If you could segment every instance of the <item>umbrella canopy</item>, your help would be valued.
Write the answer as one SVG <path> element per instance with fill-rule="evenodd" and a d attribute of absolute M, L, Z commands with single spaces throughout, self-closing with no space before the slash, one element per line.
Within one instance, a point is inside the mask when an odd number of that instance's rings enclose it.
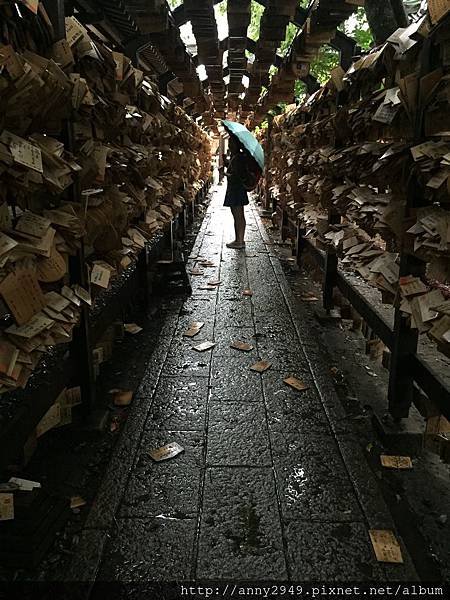
<path fill-rule="evenodd" d="M 247 152 L 251 155 L 262 170 L 264 167 L 264 152 L 262 147 L 250 131 L 242 124 L 226 120 L 222 120 L 222 122 L 229 134 L 234 135 Z"/>

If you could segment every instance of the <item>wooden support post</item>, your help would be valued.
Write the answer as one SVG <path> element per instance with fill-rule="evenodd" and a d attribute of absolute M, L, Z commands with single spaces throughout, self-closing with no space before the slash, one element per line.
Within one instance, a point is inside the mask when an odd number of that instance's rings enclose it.
<path fill-rule="evenodd" d="M 328 251 L 326 255 L 323 288 L 323 306 L 328 313 L 333 307 L 333 293 L 336 283 L 336 279 L 338 267 L 338 258 L 335 251 Z"/>
<path fill-rule="evenodd" d="M 388 395 L 389 405 L 389 412 L 395 420 L 408 417 L 410 407 L 414 397 L 414 376 L 411 359 L 417 350 L 419 335 L 418 329 L 411 329 L 409 318 L 401 312 L 398 304 L 395 309 L 394 330 L 394 342 L 391 354 Z M 412 275 L 419 277 L 424 277 L 426 264 L 403 250 L 401 257 L 400 270 L 400 276 Z"/>
<path fill-rule="evenodd" d="M 305 242 L 306 228 L 302 227 L 299 220 L 297 222 L 296 241 L 296 245 L 295 249 L 296 253 L 296 261 L 298 266 L 301 266 L 301 260 L 302 254 L 305 248 Z"/>
<path fill-rule="evenodd" d="M 83 304 L 81 308 L 80 321 L 79 326 L 74 329 L 73 338 L 70 351 L 77 367 L 81 391 L 82 403 L 82 412 L 86 417 L 91 410 L 95 401 L 96 392 L 95 383 L 93 357 L 93 350 L 91 342 L 91 337 L 89 317 L 89 307 Z M 71 257 L 70 263 L 71 283 L 77 283 L 83 287 L 88 289 L 88 284 L 84 251 L 84 243 L 82 242 L 79 250 L 76 256 Z"/>
<path fill-rule="evenodd" d="M 411 329 L 408 317 L 401 312 L 398 301 L 395 308 L 394 329 L 394 338 L 391 356 L 388 394 L 389 406 L 389 411 L 393 418 L 397 420 L 408 417 L 410 407 L 414 399 L 412 360 L 417 350 L 419 334 L 417 329 Z M 421 278 L 425 277 L 426 263 L 410 254 L 405 244 L 405 234 L 404 232 L 400 250 L 400 277 L 411 275 Z M 409 176 L 404 214 L 404 222 L 407 223 L 409 218 L 414 214 L 415 210 L 424 204 L 421 186 L 414 171 Z M 424 137 L 423 116 L 424 107 L 421 105 L 419 93 L 417 93 L 417 109 L 415 114 L 414 133 L 415 142 L 420 143 Z M 427 38 L 423 44 L 420 59 L 420 77 L 426 75 L 430 69 L 431 48 L 432 40 Z"/>
<path fill-rule="evenodd" d="M 265 210 L 270 210 L 271 206 L 270 185 L 269 169 L 270 163 L 270 158 L 272 147 L 272 142 L 273 116 L 269 112 L 268 119 L 268 125 L 266 137 L 267 143 L 265 154 L 265 184 L 264 193 L 263 206 Z"/>
<path fill-rule="evenodd" d="M 66 35 L 65 24 L 65 0 L 43 0 L 44 7 L 50 19 L 53 26 L 54 36 L 54 42 L 64 39 Z"/>
<path fill-rule="evenodd" d="M 329 248 L 326 254 L 325 263 L 323 287 L 323 306 L 328 313 L 333 307 L 333 292 L 337 282 L 338 264 L 338 257 L 335 249 Z M 331 208 L 328 214 L 328 221 L 329 225 L 339 224 L 342 217 Z"/>
<path fill-rule="evenodd" d="M 144 248 L 139 255 L 138 260 L 137 266 L 139 277 L 140 286 L 142 290 L 143 298 L 144 303 L 146 308 L 148 308 L 150 300 L 149 270 L 148 250 L 147 243 Z"/>
<path fill-rule="evenodd" d="M 281 236 L 281 240 L 284 242 L 288 236 L 287 235 L 288 227 L 289 225 L 288 216 L 286 212 L 283 207 L 282 213 L 280 229 Z"/>

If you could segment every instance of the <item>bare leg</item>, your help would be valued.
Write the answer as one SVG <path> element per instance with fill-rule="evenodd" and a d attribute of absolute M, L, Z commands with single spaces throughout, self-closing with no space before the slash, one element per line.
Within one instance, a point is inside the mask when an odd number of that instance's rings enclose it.
<path fill-rule="evenodd" d="M 230 206 L 233 217 L 234 222 L 235 238 L 233 243 L 237 243 L 239 236 L 238 216 L 236 214 L 236 208 L 239 208 L 237 207 L 231 207 Z"/>
<path fill-rule="evenodd" d="M 246 223 L 244 208 L 244 206 L 240 207 L 241 211 L 240 230 L 240 234 L 239 241 L 240 239 L 243 244 L 245 239 Z"/>
<path fill-rule="evenodd" d="M 246 223 L 244 212 L 244 206 L 236 206 L 231 208 L 231 210 L 234 218 L 235 234 L 236 235 L 235 239 L 236 243 L 242 245 L 244 242 Z"/>

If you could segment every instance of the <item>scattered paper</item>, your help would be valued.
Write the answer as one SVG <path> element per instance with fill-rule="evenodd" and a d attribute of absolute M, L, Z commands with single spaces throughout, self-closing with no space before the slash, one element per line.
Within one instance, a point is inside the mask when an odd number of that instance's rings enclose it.
<path fill-rule="evenodd" d="M 172 442 L 164 446 L 150 451 L 150 456 L 154 461 L 159 462 L 173 458 L 183 452 L 184 452 L 184 448 L 176 442 Z"/>
<path fill-rule="evenodd" d="M 256 363 L 250 367 L 250 369 L 256 372 L 261 373 L 265 372 L 267 370 L 271 367 L 271 363 L 267 361 L 263 360 L 261 360 Z"/>
<path fill-rule="evenodd" d="M 253 350 L 254 346 L 246 342 L 239 341 L 235 341 L 230 344 L 230 347 L 241 351 L 248 352 L 252 350 Z"/>
<path fill-rule="evenodd" d="M 428 9 L 430 14 L 431 20 L 433 24 L 437 23 L 440 20 L 450 11 L 450 4 L 448 0 L 428 0 Z"/>
<path fill-rule="evenodd" d="M 142 330 L 143 332 L 143 328 L 134 323 L 127 323 L 129 324 L 124 324 L 124 328 L 125 332 L 129 333 L 133 335 L 140 333 Z"/>
<path fill-rule="evenodd" d="M 14 497 L 12 493 L 0 493 L 0 521 L 14 520 Z"/>
<path fill-rule="evenodd" d="M 113 403 L 117 406 L 127 406 L 131 404 L 133 397 L 133 391 L 129 390 L 115 389 L 111 389 L 108 393 L 112 395 Z"/>
<path fill-rule="evenodd" d="M 381 455 L 380 460 L 383 467 L 397 469 L 413 469 L 412 459 L 408 456 Z"/>
<path fill-rule="evenodd" d="M 31 212 L 27 211 L 20 217 L 16 226 L 15 230 L 38 238 L 42 238 L 47 232 L 47 231 L 51 225 L 51 221 L 46 218 Z"/>
<path fill-rule="evenodd" d="M 212 342 L 206 341 L 196 346 L 193 346 L 192 349 L 197 351 L 198 352 L 202 352 L 207 351 L 213 348 L 216 344 Z"/>
<path fill-rule="evenodd" d="M 65 398 L 66 406 L 70 406 L 72 408 L 82 403 L 81 386 L 76 386 L 76 387 L 65 389 Z"/>
<path fill-rule="evenodd" d="M 203 328 L 204 324 L 203 322 L 194 322 L 190 324 L 189 328 L 185 331 L 183 335 L 186 337 L 195 337 L 200 331 Z"/>
<path fill-rule="evenodd" d="M 111 275 L 111 270 L 106 268 L 99 264 L 95 263 L 92 270 L 91 275 L 90 281 L 94 284 L 105 289 L 108 288 Z"/>
<path fill-rule="evenodd" d="M 318 301 L 318 298 L 312 293 L 306 293 L 299 296 L 301 301 L 304 302 L 314 302 Z"/>
<path fill-rule="evenodd" d="M 70 507 L 72 510 L 81 508 L 87 504 L 86 500 L 85 500 L 80 496 L 72 496 L 70 500 Z"/>
<path fill-rule="evenodd" d="M 3 233 L 0 233 L 0 256 L 2 256 L 10 251 L 18 245 L 18 242 L 10 237 Z"/>
<path fill-rule="evenodd" d="M 37 482 L 16 477 L 11 477 L 8 482 L 15 484 L 19 490 L 24 491 L 31 491 L 36 488 L 41 488 L 41 483 Z"/>
<path fill-rule="evenodd" d="M 400 546 L 393 532 L 389 530 L 369 530 L 370 537 L 375 553 L 376 557 L 379 562 L 394 563 L 403 563 L 403 560 Z"/>
<path fill-rule="evenodd" d="M 50 407 L 50 408 L 41 420 L 36 427 L 36 436 L 39 437 L 51 429 L 55 427 L 59 424 L 61 419 L 60 406 L 57 402 Z"/>
<path fill-rule="evenodd" d="M 77 284 L 73 286 L 73 289 L 77 297 L 81 299 L 83 302 L 89 306 L 92 306 L 92 299 L 90 293 L 82 287 Z"/>
<path fill-rule="evenodd" d="M 0 137 L 1 141 L 9 145 L 10 150 L 16 163 L 43 174 L 42 154 L 40 149 L 27 141 L 5 130 Z"/>
<path fill-rule="evenodd" d="M 10 273 L 0 284 L 0 293 L 13 314 L 18 325 L 24 325 L 46 305 L 44 296 L 34 272 L 30 270 L 22 270 L 14 273 Z"/>
<path fill-rule="evenodd" d="M 55 321 L 47 317 L 41 312 L 31 318 L 28 322 L 23 325 L 19 327 L 13 325 L 7 328 L 6 332 L 23 338 L 30 339 L 38 335 L 45 330 L 48 329 L 55 324 Z"/>
<path fill-rule="evenodd" d="M 44 257 L 40 258 L 37 264 L 37 279 L 45 283 L 49 283 L 56 282 L 63 278 L 67 272 L 67 267 L 65 258 L 53 247 L 51 250 L 49 257 Z"/>
<path fill-rule="evenodd" d="M 425 435 L 433 434 L 437 435 L 442 434 L 450 434 L 450 421 L 446 419 L 446 417 L 442 415 L 437 416 L 429 417 L 426 422 Z"/>
<path fill-rule="evenodd" d="M 303 381 L 302 381 L 292 376 L 283 380 L 287 385 L 298 391 L 303 391 L 309 388 L 308 387 Z"/>

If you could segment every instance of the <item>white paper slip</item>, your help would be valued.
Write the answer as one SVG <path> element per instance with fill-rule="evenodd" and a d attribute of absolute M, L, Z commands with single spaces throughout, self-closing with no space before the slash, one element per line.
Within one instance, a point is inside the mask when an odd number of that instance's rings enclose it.
<path fill-rule="evenodd" d="M 150 450 L 150 456 L 154 461 L 159 462 L 173 458 L 184 451 L 184 448 L 176 442 L 173 442 L 166 445 L 156 449 Z"/>

